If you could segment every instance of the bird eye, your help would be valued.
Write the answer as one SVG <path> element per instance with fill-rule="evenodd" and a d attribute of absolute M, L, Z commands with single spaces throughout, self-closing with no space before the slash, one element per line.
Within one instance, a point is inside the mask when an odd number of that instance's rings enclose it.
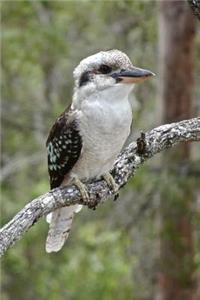
<path fill-rule="evenodd" d="M 103 64 L 102 64 L 99 69 L 99 72 L 105 74 L 107 74 L 111 72 L 112 70 L 112 68 L 107 65 Z"/>

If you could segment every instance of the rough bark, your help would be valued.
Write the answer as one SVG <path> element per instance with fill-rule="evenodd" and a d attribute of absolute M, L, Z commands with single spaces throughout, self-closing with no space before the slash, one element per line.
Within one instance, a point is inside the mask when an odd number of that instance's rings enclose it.
<path fill-rule="evenodd" d="M 84 203 L 77 188 L 73 185 L 65 188 L 57 188 L 35 199 L 28 204 L 8 223 L 0 230 L 0 255 L 3 255 L 10 246 L 14 244 L 17 240 L 21 239 L 24 233 L 42 217 L 57 208 L 78 203 L 86 205 L 91 208 L 96 207 L 96 205 L 110 196 L 113 195 L 113 191 L 109 188 L 104 180 L 99 180 L 86 184 L 90 197 L 90 202 Z M 135 142 L 131 143 L 120 155 L 116 162 L 112 171 L 111 172 L 120 189 L 126 183 L 129 178 L 135 175 L 136 170 L 143 162 L 156 154 L 181 142 L 192 141 L 200 141 L 200 118 L 194 118 L 192 119 L 170 124 L 160 126 L 144 134 Z"/>
<path fill-rule="evenodd" d="M 200 21 L 200 1 L 198 0 L 188 0 L 188 2 L 194 14 L 194 16 L 195 14 Z"/>
<path fill-rule="evenodd" d="M 162 167 L 168 175 L 175 178 L 174 187 L 170 192 L 166 186 L 163 189 L 161 195 L 161 221 L 162 223 L 160 247 L 160 270 L 158 283 L 159 287 L 156 300 L 195 300 L 195 290 L 193 255 L 194 251 L 193 232 L 191 217 L 191 208 L 194 201 L 191 188 L 187 183 L 190 179 L 184 177 L 182 172 L 183 166 L 189 165 L 190 155 L 190 144 L 188 143 L 183 145 L 179 145 L 170 152 L 164 153 L 162 161 Z M 190 9 L 185 1 L 165 1 L 160 1 L 160 39 L 161 93 L 161 98 L 163 106 L 163 122 L 172 122 L 177 121 L 183 118 L 190 118 L 192 107 L 193 73 L 194 49 L 195 25 L 195 18 Z"/>

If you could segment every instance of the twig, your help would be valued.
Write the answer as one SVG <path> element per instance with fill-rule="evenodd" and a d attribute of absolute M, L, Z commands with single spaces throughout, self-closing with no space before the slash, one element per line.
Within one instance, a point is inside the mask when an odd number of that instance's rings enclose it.
<path fill-rule="evenodd" d="M 33 200 L 29 203 L 8 223 L 0 230 L 0 255 L 3 255 L 10 246 L 14 244 L 17 240 L 21 239 L 24 233 L 43 216 L 60 207 L 76 204 L 81 204 L 86 205 L 89 207 L 94 207 L 101 202 L 113 194 L 104 180 L 96 180 L 86 184 L 90 197 L 90 203 L 84 203 L 77 188 L 73 185 L 63 188 L 57 188 Z M 125 185 L 129 178 L 135 175 L 137 168 L 142 165 L 143 162 L 158 153 L 164 150 L 172 147 L 181 142 L 194 141 L 200 141 L 200 118 L 194 118 L 188 120 L 160 126 L 148 132 L 142 134 L 137 143 L 133 142 L 120 154 L 111 172 L 116 182 L 120 188 Z"/>

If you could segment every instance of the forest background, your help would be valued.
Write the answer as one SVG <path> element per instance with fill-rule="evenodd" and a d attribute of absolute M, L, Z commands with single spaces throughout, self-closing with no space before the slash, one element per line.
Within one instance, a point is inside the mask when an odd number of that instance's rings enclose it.
<path fill-rule="evenodd" d="M 162 18 L 164 8 L 159 1 L 37 1 L 1 1 L 2 23 L 2 148 L 1 164 L 2 202 L 1 219 L 2 225 L 9 221 L 15 213 L 33 198 L 48 191 L 49 185 L 47 170 L 45 142 L 49 129 L 56 118 L 70 102 L 73 89 L 73 69 L 81 59 L 98 51 L 116 48 L 125 52 L 136 66 L 149 69 L 157 74 L 157 78 L 136 87 L 131 97 L 134 119 L 131 139 L 137 138 L 141 132 L 162 124 L 166 120 L 177 121 L 166 117 L 168 108 L 162 97 L 162 50 L 165 46 Z M 174 170 L 169 172 L 162 157 L 158 156 L 140 169 L 137 174 L 121 192 L 118 202 L 108 201 L 94 211 L 84 208 L 82 212 L 76 216 L 70 237 L 65 246 L 59 253 L 49 255 L 45 253 L 44 247 L 48 226 L 44 219 L 39 222 L 11 249 L 5 255 L 2 262 L 2 300 L 15 299 L 68 300 L 133 299 L 142 300 L 159 299 L 162 285 L 161 274 L 167 273 L 163 265 L 169 244 L 163 249 L 163 236 L 173 242 L 172 249 L 184 234 L 181 226 L 174 229 L 171 217 L 163 204 L 171 194 L 170 206 L 176 220 L 186 212 L 182 205 L 184 196 L 190 194 L 189 215 L 189 232 L 191 248 L 186 257 L 178 246 L 176 256 L 171 248 L 166 258 L 168 267 L 174 266 L 176 274 L 168 274 L 171 279 L 178 282 L 174 289 L 182 289 L 189 300 L 193 292 L 200 297 L 200 235 L 199 146 L 190 144 L 189 172 L 181 172 L 173 160 Z M 190 41 L 193 48 L 192 67 L 194 83 L 188 82 L 192 92 L 193 103 L 186 108 L 192 117 L 200 114 L 200 78 L 198 70 L 200 69 L 200 43 L 199 24 L 194 24 L 195 42 Z M 162 224 L 169 219 L 170 233 L 162 231 Z M 186 1 L 180 1 L 184 11 L 190 10 Z M 174 30 L 181 30 L 182 22 L 175 24 Z M 171 10 L 173 19 L 173 1 L 163 0 L 171 3 Z M 176 264 L 176 258 L 180 256 L 180 264 Z M 169 50 L 168 55 L 173 57 L 173 52 Z M 185 163 L 180 170 L 185 169 Z M 182 187 L 187 187 L 187 193 Z"/>

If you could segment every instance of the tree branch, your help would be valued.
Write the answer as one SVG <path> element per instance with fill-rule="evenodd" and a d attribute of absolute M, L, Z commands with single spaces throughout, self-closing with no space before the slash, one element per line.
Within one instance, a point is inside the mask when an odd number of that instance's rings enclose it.
<path fill-rule="evenodd" d="M 195 16 L 196 15 L 200 21 L 200 4 L 199 0 L 188 0 L 188 2 Z"/>
<path fill-rule="evenodd" d="M 95 208 L 97 204 L 114 194 L 113 191 L 109 188 L 104 180 L 98 180 L 86 183 L 90 197 L 90 201 L 86 203 L 83 202 L 79 190 L 73 185 L 63 188 L 57 188 L 35 199 L 29 203 L 8 223 L 0 230 L 0 255 L 3 255 L 10 246 L 14 244 L 17 240 L 21 239 L 24 233 L 42 217 L 58 208 L 75 204 L 81 204 L 86 205 L 91 208 Z M 116 182 L 119 186 L 119 189 L 124 186 L 130 177 L 134 176 L 138 167 L 146 160 L 158 153 L 164 150 L 172 147 L 181 142 L 194 141 L 200 141 L 200 117 L 160 126 L 144 134 L 144 132 L 137 141 L 137 143 L 133 142 L 120 154 L 111 172 Z"/>

